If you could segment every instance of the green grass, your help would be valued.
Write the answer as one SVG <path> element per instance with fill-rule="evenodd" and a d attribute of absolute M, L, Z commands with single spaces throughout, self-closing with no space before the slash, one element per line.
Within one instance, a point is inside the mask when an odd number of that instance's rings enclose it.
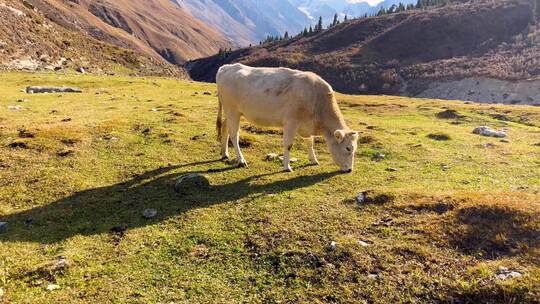
<path fill-rule="evenodd" d="M 252 128 L 241 133 L 252 144 L 243 150 L 251 168 L 238 170 L 219 160 L 219 146 L 215 139 L 216 96 L 203 95 L 204 91 L 215 92 L 215 85 L 154 78 L 103 77 L 79 75 L 0 73 L 0 220 L 9 222 L 9 229 L 0 235 L 0 302 L 13 303 L 229 303 L 233 302 L 382 303 L 453 301 L 525 303 L 538 301 L 540 286 L 540 146 L 540 108 L 480 105 L 384 96 L 372 97 L 338 96 L 346 121 L 362 134 L 354 174 L 338 175 L 323 142 L 316 145 L 322 166 L 309 166 L 304 143 L 299 139 L 292 154 L 300 160 L 293 165 L 295 173 L 282 173 L 280 163 L 264 161 L 266 153 L 281 151 L 281 135 Z M 180 197 L 173 190 L 175 179 L 189 172 L 201 172 L 211 181 L 211 188 Z M 84 89 L 84 94 L 54 94 L 30 95 L 20 92 L 26 85 L 74 85 Z M 482 125 L 508 129 L 509 143 L 472 134 L 473 128 Z M 524 273 L 521 278 L 498 282 L 494 277 L 499 265 Z M 435 115 L 449 107 L 464 117 L 442 120 Z M 357 193 L 369 190 L 372 199 L 362 206 L 354 202 Z M 145 208 L 157 208 L 158 216 L 148 221 L 140 215 Z M 59 256 L 67 258 L 68 266 L 61 269 L 53 267 Z M 430 134 L 450 136 L 442 142 L 429 138 Z M 9 105 L 23 105 L 22 111 L 7 110 Z M 59 284 L 59 290 L 46 291 L 48 284 Z M 335 251 L 327 249 L 332 240 L 338 243 Z M 9 146 L 14 142 L 25 143 L 17 149 Z M 374 157 L 378 152 L 385 155 L 384 160 Z M 369 247 L 360 246 L 359 240 L 369 243 Z M 503 113 L 508 120 L 496 119 Z"/>

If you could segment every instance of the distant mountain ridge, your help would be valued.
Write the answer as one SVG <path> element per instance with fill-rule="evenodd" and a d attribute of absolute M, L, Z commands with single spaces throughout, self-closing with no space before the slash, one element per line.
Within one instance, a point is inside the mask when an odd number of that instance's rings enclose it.
<path fill-rule="evenodd" d="M 181 7 L 187 10 L 193 15 L 215 29 L 220 30 L 222 34 L 239 44 L 245 46 L 259 42 L 269 35 L 282 35 L 286 32 L 293 33 L 299 33 L 311 20 L 287 0 L 177 0 L 173 0 Z"/>
<path fill-rule="evenodd" d="M 376 14 L 382 8 L 388 9 L 393 5 L 399 5 L 399 3 L 403 3 L 405 5 L 412 4 L 416 4 L 418 0 L 384 0 L 375 5 L 371 5 L 366 1 L 334 0 L 289 0 L 294 5 L 309 16 L 310 16 L 314 23 L 318 20 L 319 16 L 323 17 L 324 23 L 329 24 L 332 20 L 334 15 L 337 13 L 341 20 L 346 15 L 353 18 L 363 16 L 367 14 L 368 16 Z"/>

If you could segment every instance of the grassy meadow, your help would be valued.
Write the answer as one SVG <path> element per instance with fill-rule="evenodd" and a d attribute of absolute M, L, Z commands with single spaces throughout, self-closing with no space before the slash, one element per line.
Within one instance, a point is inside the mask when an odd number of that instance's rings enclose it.
<path fill-rule="evenodd" d="M 1 73 L 0 78 L 0 222 L 7 222 L 9 227 L 0 232 L 0 303 L 481 303 L 539 303 L 540 292 L 540 107 L 480 105 L 454 101 L 425 100 L 386 96 L 337 96 L 350 127 L 362 132 L 353 174 L 338 174 L 323 141 L 316 143 L 320 166 L 309 166 L 305 144 L 299 137 L 291 154 L 298 158 L 293 173 L 282 173 L 280 163 L 265 160 L 266 153 L 282 153 L 280 132 L 252 127 L 245 121 L 241 132 L 243 151 L 250 167 L 244 170 L 219 160 L 219 145 L 215 139 L 216 85 L 168 79 L 68 74 Z M 212 185 L 182 196 L 174 192 L 175 180 L 186 173 L 203 173 Z M 28 85 L 76 86 L 84 89 L 82 94 L 27 94 L 21 91 Z M 472 130 L 481 124 L 508 131 L 508 142 L 472 134 Z M 520 278 L 497 279 L 501 266 L 520 273 Z M 146 208 L 157 209 L 157 216 L 148 220 L 141 215 Z M 360 205 L 354 199 L 362 191 L 368 191 L 368 200 Z"/>

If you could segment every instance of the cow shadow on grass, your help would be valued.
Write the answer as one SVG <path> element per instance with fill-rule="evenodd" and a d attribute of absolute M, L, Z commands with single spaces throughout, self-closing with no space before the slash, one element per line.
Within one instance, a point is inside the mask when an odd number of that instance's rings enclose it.
<path fill-rule="evenodd" d="M 214 163 L 218 164 L 218 161 L 208 161 L 161 168 L 144 173 L 124 182 L 109 186 L 85 190 L 46 205 L 2 217 L 0 221 L 8 222 L 9 226 L 6 232 L 0 234 L 0 241 L 27 241 L 47 244 L 64 240 L 77 235 L 91 235 L 105 233 L 120 233 L 133 228 L 154 224 L 193 209 L 235 201 L 248 197 L 254 197 L 307 187 L 318 183 L 338 174 L 338 171 L 307 176 L 300 176 L 271 182 L 264 184 L 252 184 L 252 182 L 278 172 L 251 176 L 235 182 L 217 185 L 185 195 L 175 194 L 174 187 L 176 179 L 188 173 L 203 173 L 207 176 L 233 169 L 228 167 L 199 171 L 193 169 L 199 165 Z M 157 216 L 151 219 L 142 218 L 142 210 L 152 207 L 158 211 Z"/>

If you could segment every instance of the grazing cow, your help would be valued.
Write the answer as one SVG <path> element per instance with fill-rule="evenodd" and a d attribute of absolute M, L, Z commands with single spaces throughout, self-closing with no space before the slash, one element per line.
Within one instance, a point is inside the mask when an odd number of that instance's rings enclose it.
<path fill-rule="evenodd" d="M 219 105 L 216 127 L 222 148 L 221 153 L 224 159 L 229 157 L 228 148 L 229 135 L 236 152 L 238 165 L 242 167 L 248 167 L 239 147 L 239 123 L 242 116 L 256 125 L 283 128 L 283 145 L 284 149 L 283 166 L 285 171 L 291 172 L 290 161 L 290 153 L 296 133 L 309 140 L 309 158 L 312 164 L 318 164 L 314 149 L 314 136 L 324 136 L 333 159 L 343 172 L 352 172 L 355 152 L 357 147 L 358 133 L 348 129 L 336 101 L 333 90 L 329 84 L 316 74 L 285 68 L 255 68 L 240 64 L 222 65 L 217 74 L 217 82 Z M 224 112 L 225 119 L 222 123 L 222 112 Z"/>

